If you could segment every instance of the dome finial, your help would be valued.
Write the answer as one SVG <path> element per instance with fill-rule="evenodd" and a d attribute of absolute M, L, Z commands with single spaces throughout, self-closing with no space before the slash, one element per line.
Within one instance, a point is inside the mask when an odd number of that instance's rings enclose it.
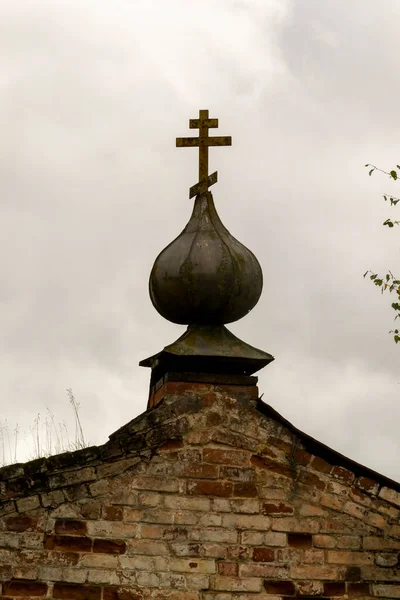
<path fill-rule="evenodd" d="M 189 129 L 199 129 L 199 137 L 179 138 L 176 139 L 176 147 L 199 147 L 199 182 L 190 188 L 189 199 L 200 194 L 206 193 L 211 186 L 217 182 L 217 171 L 208 176 L 208 150 L 209 146 L 232 146 L 232 138 L 229 136 L 219 136 L 209 137 L 208 132 L 209 128 L 218 128 L 218 119 L 209 119 L 209 110 L 199 110 L 199 119 L 189 119 Z"/>
<path fill-rule="evenodd" d="M 148 407 L 152 407 L 161 399 L 160 386 L 167 377 L 179 375 L 180 380 L 192 381 L 211 377 L 211 381 L 221 381 L 247 384 L 254 383 L 250 375 L 271 362 L 273 358 L 270 354 L 252 347 L 233 335 L 224 325 L 243 318 L 257 303 L 261 294 L 263 281 L 261 267 L 253 253 L 230 234 L 221 221 L 215 208 L 212 195 L 208 188 L 217 181 L 217 171 L 208 176 L 208 150 L 210 146 L 231 146 L 231 137 L 208 136 L 208 129 L 218 127 L 218 120 L 209 118 L 209 110 L 200 110 L 198 119 L 190 119 L 189 128 L 199 129 L 199 137 L 177 138 L 176 147 L 199 147 L 199 182 L 190 188 L 190 198 L 195 197 L 194 209 L 188 223 L 182 233 L 159 254 L 155 261 L 150 275 L 149 290 L 153 305 L 163 317 L 175 323 L 188 325 L 187 331 L 177 340 L 167 346 L 159 353 L 141 361 L 140 365 L 152 368 Z"/>

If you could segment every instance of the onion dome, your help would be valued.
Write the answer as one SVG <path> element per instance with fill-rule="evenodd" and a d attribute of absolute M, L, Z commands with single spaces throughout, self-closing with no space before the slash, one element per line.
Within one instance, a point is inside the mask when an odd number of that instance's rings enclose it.
<path fill-rule="evenodd" d="M 257 303 L 261 294 L 263 281 L 261 267 L 253 253 L 230 234 L 221 221 L 216 211 L 211 192 L 206 191 L 196 197 L 193 211 L 190 220 L 181 234 L 160 253 L 155 262 L 150 275 L 149 289 L 152 302 L 157 311 L 166 319 L 178 324 L 220 325 L 237 321 L 246 315 Z"/>

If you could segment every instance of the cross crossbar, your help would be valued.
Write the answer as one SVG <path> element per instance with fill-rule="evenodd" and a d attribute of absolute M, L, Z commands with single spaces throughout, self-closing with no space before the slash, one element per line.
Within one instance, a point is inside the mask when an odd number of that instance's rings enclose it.
<path fill-rule="evenodd" d="M 199 119 L 189 119 L 189 129 L 199 129 L 199 137 L 176 138 L 176 147 L 199 147 L 199 179 L 198 183 L 190 188 L 190 198 L 196 195 L 207 192 L 208 188 L 217 181 L 217 171 L 209 176 L 208 173 L 208 148 L 212 146 L 232 146 L 232 136 L 217 136 L 209 137 L 208 132 L 209 128 L 218 128 L 218 119 L 213 119 L 209 118 L 209 110 L 199 110 Z"/>

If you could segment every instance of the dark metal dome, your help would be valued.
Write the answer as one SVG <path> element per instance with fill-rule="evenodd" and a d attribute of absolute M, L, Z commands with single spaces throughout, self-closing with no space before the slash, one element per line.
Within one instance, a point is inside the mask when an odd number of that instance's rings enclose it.
<path fill-rule="evenodd" d="M 151 300 L 157 311 L 166 319 L 178 324 L 186 324 L 219 325 L 234 322 L 245 316 L 257 303 L 261 295 L 263 282 L 261 266 L 252 252 L 232 236 L 222 223 L 216 211 L 211 192 L 207 191 L 196 196 L 193 212 L 187 225 L 181 234 L 158 255 L 151 272 L 149 286 Z"/>

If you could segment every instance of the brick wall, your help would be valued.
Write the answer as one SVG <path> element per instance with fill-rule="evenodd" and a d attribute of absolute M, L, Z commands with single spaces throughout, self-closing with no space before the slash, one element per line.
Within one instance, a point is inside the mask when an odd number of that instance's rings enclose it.
<path fill-rule="evenodd" d="M 257 388 L 195 384 L 171 384 L 163 402 L 114 434 L 105 446 L 0 469 L 0 566 L 1 598 L 49 598 L 79 600 L 259 600 L 323 598 L 400 598 L 400 486 L 352 462 L 302 434 L 257 400 Z"/>

